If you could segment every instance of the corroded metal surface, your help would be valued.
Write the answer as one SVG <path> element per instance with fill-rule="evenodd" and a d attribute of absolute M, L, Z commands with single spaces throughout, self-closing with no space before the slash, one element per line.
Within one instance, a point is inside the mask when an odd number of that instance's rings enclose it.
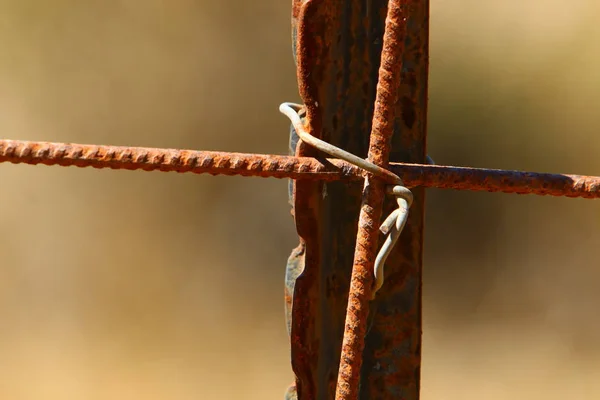
<path fill-rule="evenodd" d="M 367 156 L 369 133 L 371 129 L 387 2 L 382 0 L 312 0 L 305 1 L 295 0 L 293 10 L 293 25 L 297 30 L 295 44 L 300 94 L 307 110 L 307 127 L 311 134 L 361 157 Z M 351 270 L 362 192 L 361 186 L 340 183 L 314 184 L 298 181 L 295 186 L 294 204 L 297 228 L 304 251 L 299 262 L 302 271 L 295 283 L 293 294 L 291 332 L 292 364 L 296 377 L 297 392 L 300 399 L 332 399 L 334 395 Z M 398 247 L 391 255 L 386 270 L 386 285 L 371 306 L 378 310 L 371 314 L 372 327 L 366 339 L 366 347 L 360 382 L 361 398 L 401 398 L 412 399 L 418 397 L 420 342 L 420 286 L 422 243 L 423 191 L 417 189 L 411 217 Z M 399 99 L 392 104 L 394 115 L 394 137 L 392 141 L 392 159 L 420 163 L 424 162 L 425 146 L 428 46 L 428 1 L 422 0 L 407 3 L 407 28 Z M 315 152 L 299 143 L 296 156 L 312 156 Z M 393 202 L 387 202 L 386 209 L 393 207 Z"/>
<path fill-rule="evenodd" d="M 103 168 L 222 175 L 234 175 L 281 178 L 289 178 L 297 180 L 342 181 L 361 181 L 365 172 L 346 162 L 334 159 L 220 152 L 153 148 L 112 146 L 6 140 L 0 140 L 0 162 Z M 543 195 L 588 198 L 600 198 L 600 177 L 576 175 L 542 173 L 449 166 L 394 163 L 390 163 L 389 170 L 401 177 L 408 188 L 417 187 Z"/>
<path fill-rule="evenodd" d="M 419 399 L 421 337 L 421 281 L 424 187 L 592 198 L 600 198 L 600 177 L 423 165 L 426 147 L 429 0 L 400 0 L 392 5 L 402 4 L 396 24 L 397 28 L 407 27 L 406 36 L 402 37 L 400 28 L 391 38 L 403 42 L 404 51 L 399 59 L 383 54 L 383 73 L 380 79 L 388 87 L 378 95 L 377 110 L 373 110 L 387 0 L 292 0 L 293 47 L 297 65 L 300 94 L 307 108 L 303 120 L 311 134 L 361 157 L 368 155 L 372 161 L 383 166 L 387 164 L 390 124 L 393 128 L 390 159 L 405 163 L 390 163 L 389 170 L 403 178 L 407 187 L 416 187 L 411 216 L 403 233 L 401 243 L 390 256 L 386 271 L 386 283 L 374 301 L 368 304 L 371 280 L 371 268 L 377 242 L 375 235 L 381 212 L 395 207 L 394 201 L 382 202 L 381 190 L 384 180 L 366 175 L 364 171 L 343 161 L 328 159 L 298 140 L 292 129 L 290 148 L 295 157 L 270 155 L 0 140 L 0 162 L 137 170 L 166 171 L 283 178 L 292 178 L 291 201 L 300 242 L 289 258 L 286 275 L 286 308 L 296 383 L 285 393 L 288 399 L 332 399 L 339 383 L 338 398 L 385 399 Z M 349 303 L 348 314 L 339 381 L 337 378 L 346 308 Z M 356 272 L 350 280 L 357 226 L 360 230 L 356 244 Z M 397 97 L 394 70 L 401 67 L 401 80 Z M 368 137 L 374 119 L 374 132 L 370 149 Z M 376 310 L 367 322 L 368 307 Z M 347 297 L 351 285 L 350 303 Z"/>
<path fill-rule="evenodd" d="M 420 388 L 421 330 L 421 297 L 424 207 L 424 189 L 413 188 L 414 199 L 407 223 L 397 244 L 387 260 L 385 268 L 385 284 L 377 294 L 376 303 L 377 311 L 371 328 L 366 339 L 361 377 L 360 398 L 365 399 L 395 399 L 414 400 L 419 398 Z M 400 90 L 395 113 L 395 126 L 391 149 L 390 160 L 424 164 L 426 155 L 426 140 L 429 40 L 429 0 L 409 0 L 404 3 L 407 31 L 403 56 Z M 393 199 L 387 199 L 383 213 L 387 215 L 397 206 Z"/>
<path fill-rule="evenodd" d="M 291 336 L 292 367 L 296 377 L 296 390 L 299 399 L 334 399 L 340 357 L 349 285 L 362 191 L 362 183 L 319 183 L 296 181 L 294 185 L 293 203 L 296 226 L 303 251 L 298 262 L 302 271 L 293 285 Z M 361 157 L 366 158 L 384 24 L 379 11 L 386 7 L 386 1 L 338 0 L 293 0 L 294 45 L 296 58 L 299 91 L 306 108 L 306 126 L 310 134 Z M 296 156 L 315 156 L 319 153 L 300 141 L 296 150 Z"/>
<path fill-rule="evenodd" d="M 297 229 L 304 250 L 298 263 L 302 272 L 295 281 L 293 292 L 291 332 L 292 364 L 296 377 L 297 392 L 300 399 L 332 399 L 335 393 L 347 303 L 362 193 L 362 185 L 337 182 L 319 184 L 296 181 L 293 202 Z M 303 1 L 295 0 L 293 10 L 293 25 L 297 30 L 295 41 L 299 90 L 307 111 L 306 123 L 310 134 L 361 157 L 366 157 L 372 120 L 387 3 L 383 0 L 313 0 Z M 373 326 L 366 341 L 367 352 L 362 371 L 361 398 L 394 398 L 400 385 L 415 387 L 415 371 L 405 370 L 406 358 L 394 356 L 402 352 L 401 346 L 420 344 L 413 332 L 420 332 L 420 301 L 411 301 L 421 293 L 417 288 L 407 296 L 393 278 L 373 304 L 383 309 L 370 315 Z M 426 15 L 420 12 L 421 3 L 412 6 L 414 15 L 407 22 L 411 32 L 405 43 L 408 51 L 402 58 L 405 66 L 402 72 L 401 98 L 392 105 L 395 112 L 393 150 L 394 156 L 421 163 L 424 159 L 424 122 L 416 119 L 424 118 L 427 69 L 427 35 L 417 38 L 427 27 Z M 407 236 L 417 238 L 415 247 L 412 239 L 391 256 L 386 270 L 390 276 L 397 276 L 403 265 L 411 264 L 411 277 L 420 277 L 420 235 L 416 235 L 422 220 L 422 192 L 416 195 L 416 217 L 409 223 Z M 407 324 L 416 324 L 415 331 L 407 330 L 400 339 L 394 325 L 406 326 L 398 321 L 400 310 L 408 315 Z M 296 156 L 314 156 L 316 152 L 299 143 Z M 375 388 L 382 376 L 392 378 L 392 384 Z"/>
<path fill-rule="evenodd" d="M 571 197 L 594 199 L 600 198 L 600 177 L 594 176 L 543 173 L 449 166 L 438 166 L 394 163 L 390 165 L 390 170 L 403 178 L 408 187 L 416 187 L 479 191 Z"/>
<path fill-rule="evenodd" d="M 359 398 L 359 386 L 369 310 L 369 304 L 371 300 L 374 280 L 373 272 L 379 239 L 379 228 L 382 212 L 384 196 L 384 182 L 370 174 L 366 177 L 363 193 L 349 294 L 336 393 L 336 400 L 353 400 Z M 402 56 L 406 32 L 406 23 L 409 9 L 405 7 L 408 0 L 389 0 L 383 43 L 368 156 L 369 161 L 385 169 L 389 162 L 389 156 L 394 125 L 402 65 Z M 368 393 L 367 398 L 374 398 Z"/>
<path fill-rule="evenodd" d="M 349 179 L 361 179 L 361 171 L 336 160 L 321 162 L 313 158 L 300 158 L 285 156 L 220 152 L 151 148 L 111 146 L 64 143 L 36 142 L 9 140 L 0 140 L 0 162 L 70 166 L 154 171 L 153 170 L 196 173 L 200 174 L 253 176 L 298 179 L 338 180 L 344 176 Z"/>

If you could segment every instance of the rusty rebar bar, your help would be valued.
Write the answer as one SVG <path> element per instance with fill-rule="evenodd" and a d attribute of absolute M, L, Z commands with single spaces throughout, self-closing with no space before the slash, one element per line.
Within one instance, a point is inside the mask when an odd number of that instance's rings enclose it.
<path fill-rule="evenodd" d="M 369 308 L 373 286 L 373 271 L 378 242 L 378 229 L 383 207 L 384 189 L 384 181 L 367 173 L 364 186 L 350 286 L 339 370 L 336 391 L 336 400 L 358 400 L 360 375 L 362 365 Z M 369 161 L 383 168 L 387 169 L 395 118 L 395 106 L 397 102 L 402 66 L 402 54 L 406 31 L 406 16 L 403 7 L 407 0 L 390 0 L 388 6 L 375 103 L 368 155 Z"/>
<path fill-rule="evenodd" d="M 341 160 L 286 156 L 169 149 L 94 145 L 6 140 L 0 140 L 0 162 L 103 168 L 204 174 L 219 175 L 233 175 L 330 181 L 341 180 L 361 180 L 364 173 L 361 169 Z M 590 198 L 600 198 L 600 177 L 575 175 L 541 173 L 448 166 L 395 163 L 390 163 L 389 168 L 394 174 L 401 176 L 407 187 L 417 187 L 526 194 Z"/>
<path fill-rule="evenodd" d="M 0 162 L 70 166 L 151 171 L 158 170 L 168 172 L 190 172 L 199 174 L 251 176 L 302 179 L 313 179 L 329 181 L 343 179 L 360 179 L 361 171 L 338 160 L 333 160 L 321 162 L 313 158 L 269 155 L 153 148 L 112 146 L 81 144 L 0 140 Z"/>
<path fill-rule="evenodd" d="M 103 168 L 171 172 L 219 175 L 233 175 L 331 181 L 338 180 L 358 180 L 363 178 L 363 170 L 341 160 L 333 159 L 319 160 L 315 158 L 271 155 L 168 149 L 56 143 L 13 140 L 0 140 L 0 162 Z M 421 186 L 431 188 L 511 193 L 591 198 L 600 198 L 600 177 L 589 176 L 526 172 L 519 171 L 447 166 L 395 163 L 391 163 L 389 167 L 392 172 L 402 177 L 407 187 Z"/>

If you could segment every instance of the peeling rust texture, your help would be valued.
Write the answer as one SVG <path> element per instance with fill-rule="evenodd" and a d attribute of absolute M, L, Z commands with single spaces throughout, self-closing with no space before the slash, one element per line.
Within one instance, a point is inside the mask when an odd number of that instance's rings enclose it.
<path fill-rule="evenodd" d="M 360 171 L 338 160 L 320 161 L 313 158 L 301 158 L 286 156 L 219 152 L 135 147 L 108 146 L 80 144 L 0 140 L 0 162 L 70 166 L 151 171 L 156 170 L 171 172 L 190 172 L 199 174 L 252 176 L 282 178 L 331 180 L 348 179 L 362 179 Z"/>
<path fill-rule="evenodd" d="M 378 228 L 382 213 L 384 196 L 384 182 L 371 176 L 367 176 L 364 187 L 350 287 L 336 395 L 336 400 L 353 400 L 359 398 L 359 385 L 369 310 L 369 304 L 372 296 L 374 263 L 378 244 Z M 391 140 L 394 128 L 394 118 L 397 114 L 395 105 L 398 99 L 398 92 L 402 67 L 402 55 L 406 38 L 406 21 L 410 9 L 406 6 L 407 0 L 390 0 L 388 6 L 379 74 L 368 156 L 371 162 L 383 168 L 387 168 L 391 146 Z"/>
<path fill-rule="evenodd" d="M 290 178 L 295 180 L 332 181 L 362 181 L 364 173 L 361 169 L 341 160 L 304 157 L 170 149 L 24 141 L 18 140 L 0 140 L 0 163 L 7 162 L 17 164 L 69 166 L 118 169 L 221 175 Z M 392 172 L 401 177 L 408 188 L 417 187 L 512 193 L 586 198 L 591 199 L 600 198 L 600 177 L 589 176 L 527 172 L 450 166 L 395 163 L 390 163 L 389 167 Z M 293 262 L 299 258 L 292 256 Z"/>
<path fill-rule="evenodd" d="M 392 399 L 417 400 L 420 395 L 421 343 L 421 305 L 424 199 L 424 191 L 421 187 L 413 189 L 414 201 L 410 209 L 409 218 L 398 243 L 388 258 L 385 269 L 385 284 L 378 293 L 375 301 L 377 310 L 372 327 L 367 335 L 361 374 L 360 399 Z M 404 2 L 407 32 L 402 60 L 401 83 L 396 108 L 390 158 L 394 161 L 424 164 L 426 151 L 428 76 L 429 52 L 429 0 L 409 0 Z M 384 208 L 384 215 L 388 215 L 396 206 L 394 199 L 387 199 Z"/>
<path fill-rule="evenodd" d="M 594 199 L 600 198 L 600 177 L 594 176 L 542 173 L 507 170 L 501 170 L 477 168 L 434 165 L 402 164 L 390 164 L 390 170 L 403 178 L 405 184 L 409 187 L 415 187 L 478 191 L 497 192 L 516 194 L 529 194 Z"/>
<path fill-rule="evenodd" d="M 299 399 L 333 399 L 335 394 L 348 295 L 363 187 L 362 183 L 295 181 L 293 193 L 294 214 L 302 252 L 297 252 L 301 272 L 290 289 L 293 294 L 292 304 L 291 339 L 292 365 L 296 378 L 296 391 Z M 294 0 L 291 25 L 298 31 L 293 35 L 297 67 L 299 91 L 307 110 L 306 123 L 310 134 L 362 157 L 367 156 L 387 5 L 384 0 Z M 360 398 L 395 399 L 416 399 L 418 395 L 420 346 L 420 284 L 422 243 L 423 190 L 415 190 L 415 201 L 406 231 L 386 267 L 386 285 L 371 306 L 370 331 L 366 339 L 366 351 L 361 373 Z M 392 160 L 423 163 L 425 155 L 425 133 L 427 81 L 428 4 L 425 0 L 409 4 L 408 33 L 406 38 L 399 100 L 395 103 L 394 136 L 392 140 Z M 296 149 L 296 156 L 316 157 L 319 153 L 300 142 Z M 387 211 L 394 205 L 391 200 L 384 205 Z"/>
<path fill-rule="evenodd" d="M 301 273 L 290 288 L 293 294 L 291 330 L 290 334 L 292 365 L 296 378 L 297 399 L 334 399 L 352 263 L 352 256 L 358 224 L 362 184 L 337 182 L 332 183 L 295 181 L 293 193 L 293 210 L 296 226 L 303 252 L 299 261 Z M 367 43 L 378 43 L 382 38 L 383 22 L 378 13 L 368 12 L 373 5 L 372 1 L 347 0 L 293 0 L 292 27 L 297 30 L 293 35 L 300 95 L 306 107 L 306 125 L 310 134 L 362 157 L 366 157 L 379 59 L 379 49 Z M 296 149 L 296 156 L 319 156 L 318 152 L 300 142 Z M 375 9 L 380 10 L 385 3 L 381 0 Z"/>

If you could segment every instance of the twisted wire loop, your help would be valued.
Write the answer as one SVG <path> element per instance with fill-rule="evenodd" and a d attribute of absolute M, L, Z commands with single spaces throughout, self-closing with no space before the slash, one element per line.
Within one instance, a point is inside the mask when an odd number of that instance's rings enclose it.
<path fill-rule="evenodd" d="M 387 193 L 395 196 L 399 207 L 393 211 L 384 221 L 380 227 L 380 231 L 387 236 L 376 258 L 374 266 L 375 281 L 372 293 L 373 300 L 377 291 L 383 286 L 384 280 L 384 267 L 386 259 L 391 252 L 400 236 L 408 218 L 408 213 L 413 201 L 413 193 L 407 188 L 400 185 L 387 187 Z"/>
<path fill-rule="evenodd" d="M 303 106 L 298 104 L 286 102 L 281 104 L 279 108 L 280 112 L 289 118 L 299 137 L 306 143 L 325 153 L 348 162 L 364 170 L 373 174 L 384 178 L 399 185 L 404 185 L 402 179 L 395 174 L 368 161 L 313 136 L 307 132 L 298 113 L 303 109 Z"/>
<path fill-rule="evenodd" d="M 384 242 L 376 258 L 374 266 L 374 285 L 372 295 L 374 300 L 376 292 L 384 285 L 384 264 L 396 243 L 407 221 L 410 207 L 413 201 L 412 191 L 405 187 L 401 178 L 395 174 L 370 162 L 311 135 L 305 128 L 299 114 L 304 106 L 288 102 L 280 104 L 279 111 L 288 117 L 301 140 L 315 148 L 329 155 L 343 160 L 377 176 L 384 178 L 388 181 L 395 183 L 386 189 L 386 193 L 395 196 L 398 206 L 384 221 L 379 229 L 386 237 Z M 433 164 L 432 160 L 427 162 Z"/>

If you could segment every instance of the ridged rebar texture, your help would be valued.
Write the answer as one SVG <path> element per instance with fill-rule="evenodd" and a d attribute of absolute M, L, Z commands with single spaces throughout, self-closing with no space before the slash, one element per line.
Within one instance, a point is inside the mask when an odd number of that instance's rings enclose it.
<path fill-rule="evenodd" d="M 360 169 L 343 161 L 332 159 L 318 160 L 314 158 L 270 155 L 167 149 L 111 146 L 7 140 L 0 140 L 0 162 L 103 168 L 171 172 L 219 175 L 233 175 L 331 181 L 340 180 L 361 180 L 364 173 Z M 431 188 L 496 192 L 589 198 L 600 198 L 600 177 L 575 175 L 539 173 L 449 166 L 391 163 L 389 167 L 391 171 L 402 177 L 407 187 L 421 186 Z"/>
<path fill-rule="evenodd" d="M 465 167 L 409 164 L 391 164 L 389 170 L 402 177 L 408 187 L 421 186 L 431 188 L 479 191 L 558 196 L 577 198 L 600 199 L 600 176 L 591 176 L 543 173 Z"/>
<path fill-rule="evenodd" d="M 0 162 L 103 168 L 204 174 L 219 175 L 233 175 L 331 181 L 340 180 L 363 180 L 363 171 L 343 161 L 332 159 L 319 160 L 314 158 L 302 157 L 168 149 L 93 145 L 5 140 L 0 140 Z M 539 173 L 449 166 L 391 163 L 388 168 L 397 175 L 402 177 L 407 187 L 419 186 L 431 188 L 575 197 L 593 199 L 600 198 L 600 177 L 575 175 Z"/>
<path fill-rule="evenodd" d="M 365 180 L 358 229 L 346 316 L 341 356 L 336 389 L 336 400 L 356 400 L 359 396 L 359 386 L 367 326 L 367 320 L 373 285 L 373 271 L 378 242 L 378 229 L 383 207 L 384 189 L 384 182 L 368 174 Z M 394 131 L 395 114 L 402 67 L 402 54 L 406 31 L 406 16 L 403 7 L 408 0 L 389 0 L 386 20 L 374 112 L 368 155 L 369 161 L 383 168 L 387 168 L 391 149 L 391 138 Z"/>
<path fill-rule="evenodd" d="M 199 174 L 252 176 L 299 179 L 309 178 L 328 181 L 337 180 L 345 177 L 351 179 L 360 179 L 361 171 L 338 160 L 323 163 L 313 158 L 300 158 L 285 156 L 168 149 L 61 143 L 37 142 L 10 140 L 0 140 L 0 162 L 70 166 L 151 171 L 156 170 L 168 172 L 190 172 Z"/>

